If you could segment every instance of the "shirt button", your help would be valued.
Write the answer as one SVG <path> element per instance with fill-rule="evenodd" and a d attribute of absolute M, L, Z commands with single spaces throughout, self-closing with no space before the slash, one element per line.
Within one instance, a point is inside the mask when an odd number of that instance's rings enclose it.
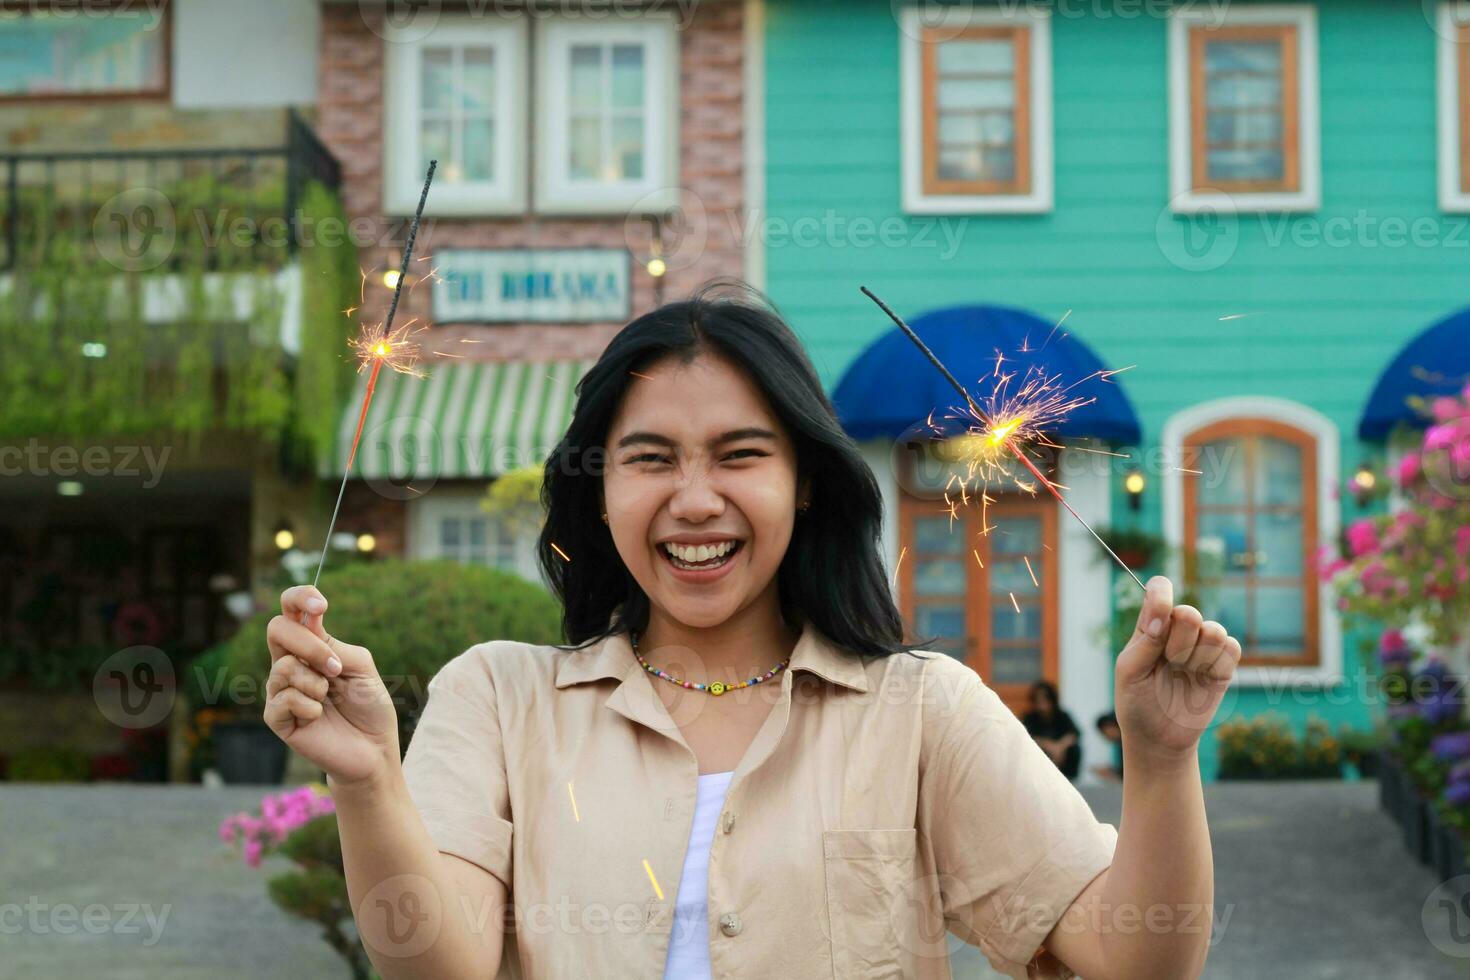
<path fill-rule="evenodd" d="M 733 811 L 726 811 L 723 820 L 723 829 L 724 833 L 729 834 L 732 832 L 735 820 L 735 816 Z"/>
<path fill-rule="evenodd" d="M 740 933 L 742 926 L 741 921 L 738 915 L 734 913 L 726 913 L 721 916 L 720 923 L 721 929 L 724 935 L 733 937 Z"/>

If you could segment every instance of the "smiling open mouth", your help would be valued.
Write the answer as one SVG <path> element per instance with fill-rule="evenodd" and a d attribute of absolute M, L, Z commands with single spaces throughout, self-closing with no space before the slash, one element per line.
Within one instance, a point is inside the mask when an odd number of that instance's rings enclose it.
<path fill-rule="evenodd" d="M 659 551 L 674 567 L 686 570 L 705 570 L 717 568 L 729 562 L 742 546 L 743 541 L 735 540 L 711 546 L 688 546 L 673 544 L 660 545 Z"/>

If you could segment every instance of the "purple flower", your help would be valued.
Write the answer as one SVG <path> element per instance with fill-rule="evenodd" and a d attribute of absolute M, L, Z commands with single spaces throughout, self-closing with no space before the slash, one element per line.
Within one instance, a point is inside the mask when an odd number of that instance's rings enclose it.
<path fill-rule="evenodd" d="M 1436 736 L 1431 740 L 1431 754 L 1434 758 L 1444 761 L 1470 759 L 1470 731 L 1443 734 Z"/>
<path fill-rule="evenodd" d="M 1445 801 L 1455 805 L 1464 805 L 1470 802 L 1470 782 L 1456 782 L 1446 786 L 1443 795 Z"/>

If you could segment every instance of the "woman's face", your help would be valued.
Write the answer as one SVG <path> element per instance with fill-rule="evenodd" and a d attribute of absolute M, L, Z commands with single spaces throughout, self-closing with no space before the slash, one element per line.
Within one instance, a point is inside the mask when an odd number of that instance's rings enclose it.
<path fill-rule="evenodd" d="M 1031 705 L 1034 710 L 1048 712 L 1052 710 L 1054 706 L 1049 694 L 1045 689 L 1037 688 L 1031 692 Z"/>
<path fill-rule="evenodd" d="M 684 365 L 669 357 L 642 371 L 631 384 L 607 435 L 608 464 L 604 479 L 604 506 L 617 551 L 655 608 L 690 628 L 718 626 L 776 585 L 775 577 L 791 537 L 797 503 L 797 463 L 794 446 L 760 391 L 742 371 L 722 358 L 705 354 Z"/>

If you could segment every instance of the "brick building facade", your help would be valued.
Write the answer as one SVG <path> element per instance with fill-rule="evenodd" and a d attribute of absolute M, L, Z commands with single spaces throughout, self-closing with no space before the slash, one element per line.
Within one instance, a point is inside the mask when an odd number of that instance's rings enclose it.
<path fill-rule="evenodd" d="M 474 103 L 471 68 L 478 63 L 520 80 L 494 122 L 503 134 L 519 117 L 521 138 L 504 159 L 523 182 L 507 191 L 520 205 L 460 206 L 454 214 L 434 213 L 434 200 L 453 200 L 459 189 L 444 179 L 458 159 L 442 160 L 419 237 L 396 322 L 415 317 L 429 328 L 421 334 L 429 373 L 466 371 L 477 365 L 578 365 L 564 382 L 575 380 L 625 322 L 717 276 L 743 276 L 745 147 L 742 140 L 744 17 L 740 0 L 713 0 L 685 10 L 657 4 L 618 7 L 594 33 L 555 49 L 558 30 L 575 31 L 581 18 L 523 10 L 449 7 L 404 26 L 387 9 L 364 4 L 322 4 L 317 132 L 343 165 L 343 198 L 364 271 L 363 323 L 382 321 L 392 299 L 381 273 L 398 265 L 408 225 L 407 208 L 392 208 L 389 165 L 399 150 L 391 115 L 401 103 L 401 85 L 415 86 L 419 133 L 432 132 L 427 106 L 437 103 L 430 79 L 439 65 L 452 72 L 451 100 Z M 643 139 L 659 128 L 657 98 L 671 97 L 667 131 L 675 132 L 659 191 L 617 205 L 569 207 L 539 184 L 551 166 L 541 140 L 559 121 L 544 101 L 550 90 L 573 89 L 577 79 L 558 80 L 555 51 L 584 66 L 604 43 L 614 104 L 620 67 L 633 59 L 652 97 L 640 108 Z M 627 252 L 626 317 L 458 322 L 436 317 L 435 284 L 424 276 L 449 249 L 463 256 L 525 249 L 553 259 L 565 249 Z M 370 453 L 360 457 L 343 508 L 342 527 L 374 533 L 380 553 L 482 560 L 534 574 L 528 542 L 485 544 L 486 527 L 471 502 L 498 473 L 495 466 L 442 467 L 413 467 L 408 475 L 375 473 Z M 570 392 L 561 389 L 540 404 L 511 406 L 517 420 L 527 411 L 546 411 L 543 436 L 564 427 Z M 667 42 L 638 50 L 640 20 L 670 21 Z M 488 370 L 460 392 L 461 415 L 490 408 L 490 396 L 477 401 L 475 385 L 491 384 Z M 380 386 L 368 432 L 390 428 L 394 417 Z M 416 520 L 413 511 L 445 505 L 460 516 L 440 522 Z M 638 145 L 630 158 L 644 175 L 655 166 L 649 145 Z M 656 71 L 659 55 L 673 59 L 665 76 L 678 93 L 667 93 Z M 406 166 L 405 188 L 422 182 L 423 168 Z M 411 58 L 414 72 L 394 76 L 393 61 Z M 648 260 L 661 255 L 666 273 L 652 276 Z M 623 46 L 601 37 L 620 31 L 633 39 Z M 467 146 L 472 122 L 460 122 L 459 135 Z M 521 466 L 536 460 L 532 450 L 517 457 Z M 505 96 L 499 88 L 477 106 Z M 449 420 L 474 428 L 474 417 Z"/>

